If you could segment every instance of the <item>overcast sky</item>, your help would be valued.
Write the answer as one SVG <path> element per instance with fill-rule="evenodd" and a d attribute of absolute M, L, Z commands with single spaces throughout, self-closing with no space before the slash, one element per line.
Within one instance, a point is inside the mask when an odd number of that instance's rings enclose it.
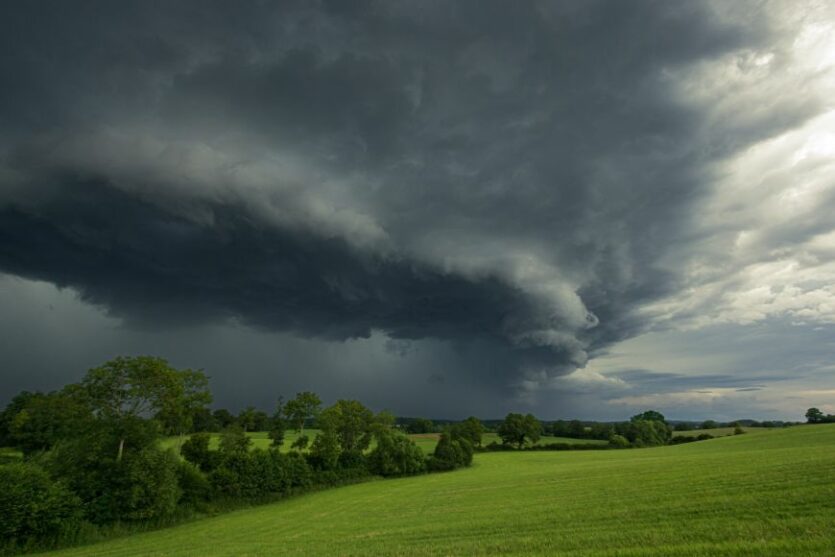
<path fill-rule="evenodd" d="M 326 399 L 353 398 L 400 415 L 501 417 L 510 410 L 532 412 L 543 418 L 620 419 L 651 407 L 674 419 L 800 418 L 810 405 L 835 414 L 835 4 L 827 1 L 742 2 L 650 1 L 504 2 L 410 2 L 43 2 L 2 2 L 0 14 L 0 404 L 20 390 L 50 390 L 80 379 L 87 369 L 117 355 L 151 354 L 210 374 L 216 406 L 272 408 L 276 398 L 314 389 Z"/>

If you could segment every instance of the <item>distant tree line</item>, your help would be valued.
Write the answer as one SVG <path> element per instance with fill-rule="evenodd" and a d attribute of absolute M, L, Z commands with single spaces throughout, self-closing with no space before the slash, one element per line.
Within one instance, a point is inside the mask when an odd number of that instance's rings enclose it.
<path fill-rule="evenodd" d="M 835 423 L 835 415 L 829 414 L 824 414 L 819 408 L 814 407 L 808 409 L 805 415 L 806 419 L 809 424 Z"/>

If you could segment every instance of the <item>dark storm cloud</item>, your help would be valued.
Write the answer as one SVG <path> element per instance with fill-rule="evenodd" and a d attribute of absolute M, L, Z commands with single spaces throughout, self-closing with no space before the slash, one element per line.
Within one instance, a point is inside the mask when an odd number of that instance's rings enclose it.
<path fill-rule="evenodd" d="M 735 27 L 712 16 L 705 4 L 650 2 L 507 3 L 503 2 L 329 3 L 33 3 L 5 4 L 0 25 L 0 71 L 9 81 L 0 91 L 0 271 L 75 288 L 84 299 L 137 326 L 158 327 L 236 320 L 258 328 L 334 340 L 368 336 L 376 329 L 397 340 L 432 339 L 489 346 L 494 376 L 479 379 L 502 386 L 519 374 L 561 374 L 585 363 L 587 356 L 646 328 L 635 308 L 674 290 L 681 278 L 657 262 L 689 234 L 689 209 L 704 195 L 703 164 L 752 140 L 756 128 L 739 141 L 711 142 L 699 136 L 700 112 L 677 99 L 665 73 L 766 39 L 768 29 Z"/>

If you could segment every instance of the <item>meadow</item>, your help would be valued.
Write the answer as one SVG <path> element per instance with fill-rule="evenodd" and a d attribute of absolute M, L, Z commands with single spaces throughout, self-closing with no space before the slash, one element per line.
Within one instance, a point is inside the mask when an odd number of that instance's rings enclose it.
<path fill-rule="evenodd" d="M 835 556 L 835 424 L 775 429 L 676 446 L 610 451 L 477 453 L 473 467 L 453 472 L 366 483 L 304 495 L 274 504 L 250 508 L 165 529 L 53 553 L 65 557 L 319 555 L 488 555 L 493 554 L 599 556 Z"/>
<path fill-rule="evenodd" d="M 409 438 L 428 455 L 433 452 L 440 434 L 436 433 L 428 433 L 426 434 L 409 434 Z M 561 443 L 572 444 L 592 444 L 605 445 L 607 441 L 547 436 L 542 436 L 537 444 Z M 248 432 L 247 436 L 252 440 L 252 448 L 268 449 L 272 442 L 267 432 Z M 168 437 L 162 440 L 162 447 L 178 450 L 181 444 L 188 437 Z M 281 448 L 281 452 L 288 452 L 292 444 L 299 436 L 295 431 L 286 431 L 285 440 Z M 482 445 L 486 445 L 492 442 L 501 443 L 499 436 L 494 433 L 485 433 L 482 438 Z M 304 434 L 312 440 L 320 431 L 316 429 L 305 429 Z M 218 446 L 219 434 L 213 434 L 209 446 L 215 450 Z M 376 442 L 372 441 L 369 450 L 373 449 Z"/>

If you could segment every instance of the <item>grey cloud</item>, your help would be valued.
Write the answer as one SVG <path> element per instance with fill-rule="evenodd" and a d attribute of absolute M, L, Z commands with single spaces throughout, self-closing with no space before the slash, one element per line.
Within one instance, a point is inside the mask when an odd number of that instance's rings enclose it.
<path fill-rule="evenodd" d="M 409 359 L 405 341 L 446 342 L 461 359 L 436 376 L 459 388 L 452 375 L 497 392 L 526 378 L 565 374 L 618 341 L 645 331 L 651 324 L 638 308 L 677 291 L 686 280 L 661 262 L 693 236 L 693 209 L 709 192 L 704 166 L 806 116 L 808 104 L 774 126 L 752 126 L 725 142 L 703 132 L 699 107 L 684 102 L 666 76 L 738 49 L 766 44 L 774 32 L 763 24 L 742 25 L 712 13 L 707 4 L 642 2 L 509 3 L 180 3 L 162 8 L 143 3 L 7 4 L 0 14 L 0 72 L 16 77 L 0 94 L 0 261 L 1 271 L 76 289 L 84 300 L 141 329 L 235 322 L 260 330 L 334 341 L 369 337 L 379 330 L 393 340 L 387 349 Z"/>

